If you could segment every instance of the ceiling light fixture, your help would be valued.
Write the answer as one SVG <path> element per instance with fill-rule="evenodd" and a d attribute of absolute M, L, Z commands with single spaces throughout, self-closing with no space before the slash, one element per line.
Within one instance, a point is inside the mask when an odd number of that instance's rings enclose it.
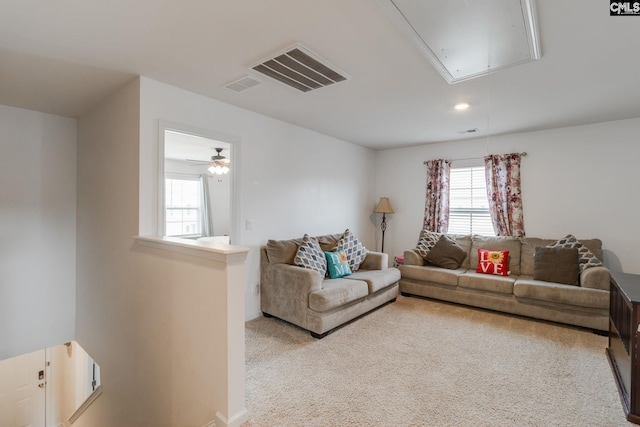
<path fill-rule="evenodd" d="M 465 102 L 460 102 L 462 103 L 457 103 L 454 107 L 455 110 L 461 111 L 465 110 L 469 108 L 470 104 Z"/>
<path fill-rule="evenodd" d="M 211 165 L 206 169 L 213 175 L 221 175 L 229 173 L 230 160 L 224 156 L 220 154 L 223 149 L 221 148 L 216 148 L 217 155 L 211 157 Z"/>

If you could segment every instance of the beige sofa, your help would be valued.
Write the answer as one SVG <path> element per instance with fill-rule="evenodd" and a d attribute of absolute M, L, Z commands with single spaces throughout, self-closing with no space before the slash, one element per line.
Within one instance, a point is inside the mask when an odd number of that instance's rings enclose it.
<path fill-rule="evenodd" d="M 609 291 L 610 277 L 609 270 L 603 266 L 590 267 L 579 273 L 579 286 L 534 280 L 534 256 L 536 247 L 544 247 L 556 241 L 551 239 L 527 238 L 519 239 L 513 238 L 460 235 L 449 237 L 465 250 L 467 255 L 458 269 L 448 269 L 430 265 L 414 250 L 404 251 L 404 264 L 399 267 L 401 271 L 400 290 L 403 296 L 415 295 L 509 313 L 604 331 L 608 331 Z M 476 273 L 478 262 L 478 252 L 481 248 L 493 250 L 510 250 L 509 276 L 498 276 Z M 602 242 L 598 239 L 580 240 L 597 258 L 602 259 Z"/>
<path fill-rule="evenodd" d="M 261 280 L 261 310 L 266 317 L 276 317 L 296 325 L 311 332 L 315 338 L 322 338 L 337 327 L 355 319 L 372 310 L 395 300 L 399 292 L 400 273 L 398 269 L 388 267 L 388 255 L 383 253 L 369 252 L 358 270 L 351 275 L 336 279 L 323 278 L 319 272 L 294 265 L 294 258 L 303 238 L 287 240 L 269 240 L 267 245 L 261 248 L 260 276 Z M 333 250 L 342 234 L 337 234 L 317 237 L 323 251 Z"/>

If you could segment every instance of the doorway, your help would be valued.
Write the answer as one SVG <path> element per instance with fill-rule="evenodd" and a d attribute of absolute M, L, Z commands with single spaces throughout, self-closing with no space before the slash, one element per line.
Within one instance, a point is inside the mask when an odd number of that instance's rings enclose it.
<path fill-rule="evenodd" d="M 78 343 L 74 341 L 0 361 L 0 427 L 21 427 L 25 426 L 40 427 L 67 425 L 67 421 L 75 420 L 81 415 L 83 410 L 101 394 L 100 367 Z"/>

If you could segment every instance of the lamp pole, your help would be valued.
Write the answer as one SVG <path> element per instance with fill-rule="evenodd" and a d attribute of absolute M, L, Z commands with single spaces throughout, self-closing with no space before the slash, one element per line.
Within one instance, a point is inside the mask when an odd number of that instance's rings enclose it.
<path fill-rule="evenodd" d="M 384 252 L 384 240 L 386 228 L 387 227 L 386 220 L 386 213 L 383 213 L 382 222 L 381 221 L 382 239 L 382 245 L 381 252 Z"/>
<path fill-rule="evenodd" d="M 383 215 L 381 224 L 382 236 L 382 247 L 381 251 L 384 252 L 384 242 L 386 227 L 387 227 L 386 220 L 386 213 L 394 214 L 394 211 L 387 197 L 381 197 L 379 202 L 373 211 L 376 213 L 382 213 Z"/>

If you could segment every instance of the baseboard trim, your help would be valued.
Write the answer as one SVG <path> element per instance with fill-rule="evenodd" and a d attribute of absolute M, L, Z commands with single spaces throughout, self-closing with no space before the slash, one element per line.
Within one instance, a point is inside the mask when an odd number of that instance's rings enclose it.
<path fill-rule="evenodd" d="M 227 419 L 222 413 L 216 411 L 214 425 L 216 427 L 239 427 L 248 420 L 249 414 L 248 410 L 244 407 L 241 411 L 234 415 Z M 204 427 L 209 427 L 208 425 Z"/>

